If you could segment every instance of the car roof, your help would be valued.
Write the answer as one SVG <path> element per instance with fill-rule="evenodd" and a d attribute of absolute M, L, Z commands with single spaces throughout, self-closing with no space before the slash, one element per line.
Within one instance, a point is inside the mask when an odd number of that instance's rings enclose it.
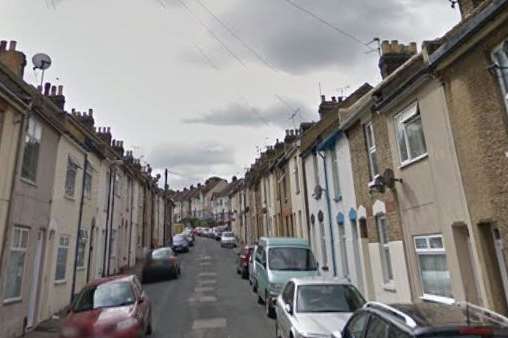
<path fill-rule="evenodd" d="M 322 276 L 308 276 L 310 277 L 305 277 L 293 278 L 289 280 L 293 282 L 294 282 L 296 286 L 309 285 L 352 285 L 352 283 L 346 279 L 330 277 Z"/>
<path fill-rule="evenodd" d="M 263 237 L 259 239 L 259 244 L 264 244 L 267 246 L 296 246 L 309 247 L 308 241 L 307 241 L 303 239 L 288 237 Z"/>
<path fill-rule="evenodd" d="M 478 326 L 499 327 L 508 328 L 508 318 L 481 307 L 475 305 L 462 302 L 450 304 L 425 302 L 410 304 L 394 304 L 386 305 L 372 302 L 366 304 L 365 308 L 371 310 L 405 326 L 414 332 L 420 333 L 430 331 L 438 331 L 445 328 L 468 326 Z"/>
<path fill-rule="evenodd" d="M 136 276 L 134 275 L 116 275 L 118 276 L 113 276 L 100 278 L 93 281 L 87 284 L 86 287 L 93 287 L 105 284 L 112 282 L 132 282 Z"/>

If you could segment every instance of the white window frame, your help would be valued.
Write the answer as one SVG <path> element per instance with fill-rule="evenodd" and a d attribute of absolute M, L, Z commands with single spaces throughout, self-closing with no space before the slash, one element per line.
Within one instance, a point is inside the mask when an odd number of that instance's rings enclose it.
<path fill-rule="evenodd" d="M 346 233 L 345 224 L 343 223 L 339 223 L 338 226 L 339 239 L 341 255 L 341 259 L 343 272 L 343 277 L 349 279 L 350 275 L 347 250 L 347 237 Z"/>
<path fill-rule="evenodd" d="M 75 161 L 69 156 L 68 156 L 67 160 L 67 164 L 65 180 L 64 192 L 66 197 L 74 198 L 76 190 L 76 183 L 78 168 L 79 167 Z"/>
<path fill-rule="evenodd" d="M 30 240 L 29 232 L 30 232 L 28 228 L 20 226 L 14 226 L 12 232 L 12 238 L 10 242 L 9 261 L 7 267 L 6 273 L 10 270 L 9 266 L 11 263 L 11 257 L 13 252 L 18 252 L 23 253 L 23 263 L 21 279 L 21 284 L 20 291 L 19 295 L 15 295 L 7 297 L 3 300 L 3 303 L 17 302 L 22 300 L 23 288 L 23 284 L 25 272 L 25 266 L 28 247 L 28 244 Z M 9 279 L 5 278 L 5 282 L 4 293 L 8 289 L 7 284 Z M 23 236 L 26 235 L 26 240 L 23 244 Z M 19 233 L 19 236 L 16 236 L 16 233 Z M 19 239 L 16 241 L 15 239 Z"/>
<path fill-rule="evenodd" d="M 425 134 L 423 130 L 423 125 L 420 111 L 418 103 L 414 103 L 407 108 L 394 116 L 396 138 L 398 149 L 399 157 L 401 164 L 401 168 L 407 165 L 420 160 L 428 156 L 428 152 L 425 138 Z M 418 117 L 421 121 L 422 127 L 422 134 L 425 147 L 425 151 L 421 154 L 411 158 L 411 150 L 405 126 L 411 120 L 417 119 Z M 407 159 L 403 159 L 401 150 L 401 146 L 400 133 L 403 132 L 403 135 L 405 144 L 405 148 L 407 155 Z"/>
<path fill-rule="evenodd" d="M 78 256 L 76 260 L 77 265 L 77 269 L 81 270 L 85 268 L 87 264 L 86 265 L 87 249 L 88 236 L 86 230 L 81 230 L 81 233 L 79 237 L 78 248 Z"/>
<path fill-rule="evenodd" d="M 491 54 L 491 58 L 496 66 L 500 67 L 496 69 L 496 72 L 502 92 L 504 96 L 504 101 L 508 114 L 508 67 L 508 50 L 508 39 L 502 43 L 495 48 L 494 49 Z M 499 60 L 499 56 L 503 56 L 503 60 Z"/>
<path fill-rule="evenodd" d="M 42 138 L 42 126 L 40 122 L 36 120 L 33 116 L 30 116 L 27 123 L 27 128 L 25 138 L 24 151 L 22 165 L 21 173 L 20 174 L 22 179 L 29 181 L 27 182 L 35 183 L 37 179 L 38 166 L 38 162 L 40 154 L 40 149 Z M 33 161 L 34 168 L 33 169 L 33 177 L 29 177 L 24 175 L 23 173 L 26 162 L 27 150 L 27 144 L 31 143 L 38 144 L 37 154 L 32 154 L 35 158 L 31 162 Z"/>
<path fill-rule="evenodd" d="M 87 169 L 85 173 L 84 188 L 84 194 L 87 199 L 91 199 L 92 198 L 93 184 L 93 169 L 91 166 L 90 162 L 88 162 L 87 167 Z"/>
<path fill-rule="evenodd" d="M 431 235 L 422 235 L 414 236 L 413 239 L 415 247 L 415 252 L 417 257 L 417 261 L 420 277 L 422 288 L 423 296 L 420 298 L 430 300 L 437 299 L 441 300 L 445 302 L 454 300 L 452 299 L 454 298 L 446 296 L 426 293 L 423 287 L 424 282 L 423 281 L 422 271 L 419 256 L 436 255 L 443 255 L 447 261 L 447 266 L 448 268 L 448 263 L 446 250 L 444 244 L 444 240 L 442 234 L 433 234 Z M 430 240 L 434 238 L 440 238 L 442 245 L 440 248 L 431 248 Z M 426 246 L 425 248 L 420 247 L 419 249 L 417 246 L 417 240 L 425 240 Z M 452 291 L 451 278 L 450 276 L 450 292 Z M 449 273 L 449 267 L 448 270 Z"/>
<path fill-rule="evenodd" d="M 374 180 L 379 173 L 379 168 L 377 158 L 376 145 L 373 124 L 372 120 L 364 125 L 364 130 L 367 148 L 369 165 L 370 179 Z M 373 155 L 375 155 L 375 162 L 373 156 Z M 377 168 L 377 171 L 374 169 Z"/>
<path fill-rule="evenodd" d="M 379 240 L 381 261 L 382 263 L 383 281 L 386 286 L 392 283 L 394 278 L 393 272 L 393 268 L 391 260 L 391 256 L 389 244 L 388 231 L 389 224 L 387 218 L 385 214 L 378 214 L 375 218 L 378 232 Z"/>
<path fill-rule="evenodd" d="M 334 200 L 339 202 L 342 198 L 339 170 L 339 166 L 337 154 L 335 148 L 332 148 L 330 151 L 331 166 L 333 183 L 334 191 Z"/>
<path fill-rule="evenodd" d="M 70 236 L 68 235 L 63 235 L 63 234 L 58 237 L 58 239 L 55 262 L 55 284 L 59 284 L 67 282 L 66 281 L 67 273 L 67 269 L 70 246 Z M 58 260 L 59 249 L 67 249 L 66 253 L 64 267 L 64 274 L 63 278 L 57 280 Z"/>

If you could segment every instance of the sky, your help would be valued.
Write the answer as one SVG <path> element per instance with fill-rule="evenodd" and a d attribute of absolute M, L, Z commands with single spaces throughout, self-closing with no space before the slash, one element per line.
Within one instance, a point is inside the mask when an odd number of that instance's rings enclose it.
<path fill-rule="evenodd" d="M 242 176 L 261 150 L 283 137 L 285 129 L 296 128 L 300 122 L 317 120 L 320 94 L 331 96 L 348 95 L 366 81 L 374 85 L 380 81 L 375 38 L 419 43 L 439 37 L 459 21 L 459 9 L 452 9 L 449 0 L 87 0 L 0 0 L 0 40 L 18 40 L 18 48 L 27 55 L 26 82 L 38 84 L 41 78 L 40 72 L 32 70 L 31 57 L 41 51 L 52 57 L 53 65 L 46 71 L 45 81 L 64 86 L 67 110 L 83 111 L 93 108 L 96 126 L 110 126 L 115 139 L 124 140 L 124 146 L 159 172 L 165 168 L 170 171 L 169 185 L 176 190 L 215 175 L 230 179 L 233 175 Z"/>

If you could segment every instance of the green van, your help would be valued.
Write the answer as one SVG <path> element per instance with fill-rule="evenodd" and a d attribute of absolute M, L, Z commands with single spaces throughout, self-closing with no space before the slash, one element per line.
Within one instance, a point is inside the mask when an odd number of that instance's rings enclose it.
<path fill-rule="evenodd" d="M 283 237 L 270 238 L 262 237 L 259 241 L 255 256 L 255 267 L 256 271 L 255 286 L 257 290 L 258 300 L 260 304 L 265 304 L 266 314 L 270 317 L 274 317 L 274 303 L 283 287 L 289 279 L 303 277 L 319 275 L 318 265 L 310 248 L 306 240 L 294 238 L 281 238 Z"/>

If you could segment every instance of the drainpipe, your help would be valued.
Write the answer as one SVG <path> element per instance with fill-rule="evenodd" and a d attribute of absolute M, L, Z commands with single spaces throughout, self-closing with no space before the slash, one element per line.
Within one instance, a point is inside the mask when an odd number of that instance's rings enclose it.
<path fill-rule="evenodd" d="M 306 220 L 307 231 L 308 239 L 308 243 L 310 247 L 311 245 L 311 233 L 309 219 L 309 208 L 308 195 L 307 181 L 305 164 L 305 160 L 302 156 L 302 162 L 301 160 L 302 165 L 302 169 L 303 183 L 305 208 Z"/>
<path fill-rule="evenodd" d="M 90 240 L 88 256 L 87 270 L 86 277 L 87 275 L 86 279 L 87 283 L 90 279 L 90 271 L 91 261 L 93 250 L 93 243 L 96 240 L 94 235 L 96 226 L 95 223 L 95 219 L 93 219 L 93 223 L 91 227 L 90 236 Z"/>
<path fill-rule="evenodd" d="M 131 176 L 131 185 L 130 194 L 131 192 L 130 201 L 130 218 L 129 231 L 129 235 L 128 246 L 129 244 L 128 251 L 128 268 L 130 268 L 132 249 L 131 250 L 132 242 L 132 233 L 133 213 L 134 203 L 133 199 L 134 193 L 134 180 Z"/>
<path fill-rule="evenodd" d="M 325 184 L 326 199 L 327 205 L 327 211 L 329 220 L 330 234 L 330 238 L 332 255 L 333 273 L 335 278 L 337 275 L 336 263 L 335 258 L 335 254 L 334 237 L 333 228 L 332 224 L 333 224 L 331 212 L 331 204 L 329 194 L 329 189 L 326 158 L 326 153 L 322 152 L 318 152 L 319 156 L 322 157 L 323 161 L 324 168 Z"/>
<path fill-rule="evenodd" d="M 86 174 L 88 167 L 88 153 L 85 153 L 84 158 L 83 174 L 82 181 L 80 202 L 78 220 L 76 240 L 74 262 L 73 273 L 70 302 L 72 303 L 74 299 L 76 283 L 77 271 L 79 244 L 81 236 L 81 226 L 83 213 L 84 201 L 84 194 L 86 178 Z"/>
<path fill-rule="evenodd" d="M 21 124 L 17 141 L 17 145 L 15 159 L 15 163 L 13 168 L 12 177 L 13 181 L 10 189 L 9 202 L 9 206 L 7 209 L 6 222 L 3 235 L 2 245 L 0 248 L 0 271 L 2 271 L 2 265 L 3 261 L 4 253 L 7 243 L 7 238 L 9 234 L 9 230 L 11 222 L 11 219 L 14 208 L 14 198 L 15 188 L 18 178 L 18 169 L 20 165 L 20 160 L 22 153 L 24 150 L 23 144 L 23 140 L 25 136 L 25 132 L 27 127 L 26 124 L 32 108 L 33 106 L 33 99 L 27 106 L 23 101 L 19 100 L 25 108 L 26 110 L 21 112 L 21 121 L 18 122 Z M 2 89 L 9 90 L 2 85 Z M 13 94 L 12 94 L 15 99 L 17 97 Z M 11 101 L 8 97 L 7 100 Z"/>
<path fill-rule="evenodd" d="M 115 171 L 113 175 L 112 190 L 111 212 L 110 222 L 109 227 L 110 227 L 109 232 L 108 247 L 107 268 L 107 276 L 111 275 L 110 274 L 111 257 L 113 232 L 114 214 L 115 201 L 116 175 L 116 167 L 111 167 L 111 170 L 115 169 Z"/>
<path fill-rule="evenodd" d="M 110 208 L 111 202 L 111 196 L 113 181 L 112 173 L 113 169 L 114 168 L 110 167 L 109 177 L 108 196 L 107 212 L 105 226 L 105 232 L 106 230 L 104 241 L 103 262 L 102 277 L 106 277 L 107 261 L 107 257 L 109 230 Z"/>

